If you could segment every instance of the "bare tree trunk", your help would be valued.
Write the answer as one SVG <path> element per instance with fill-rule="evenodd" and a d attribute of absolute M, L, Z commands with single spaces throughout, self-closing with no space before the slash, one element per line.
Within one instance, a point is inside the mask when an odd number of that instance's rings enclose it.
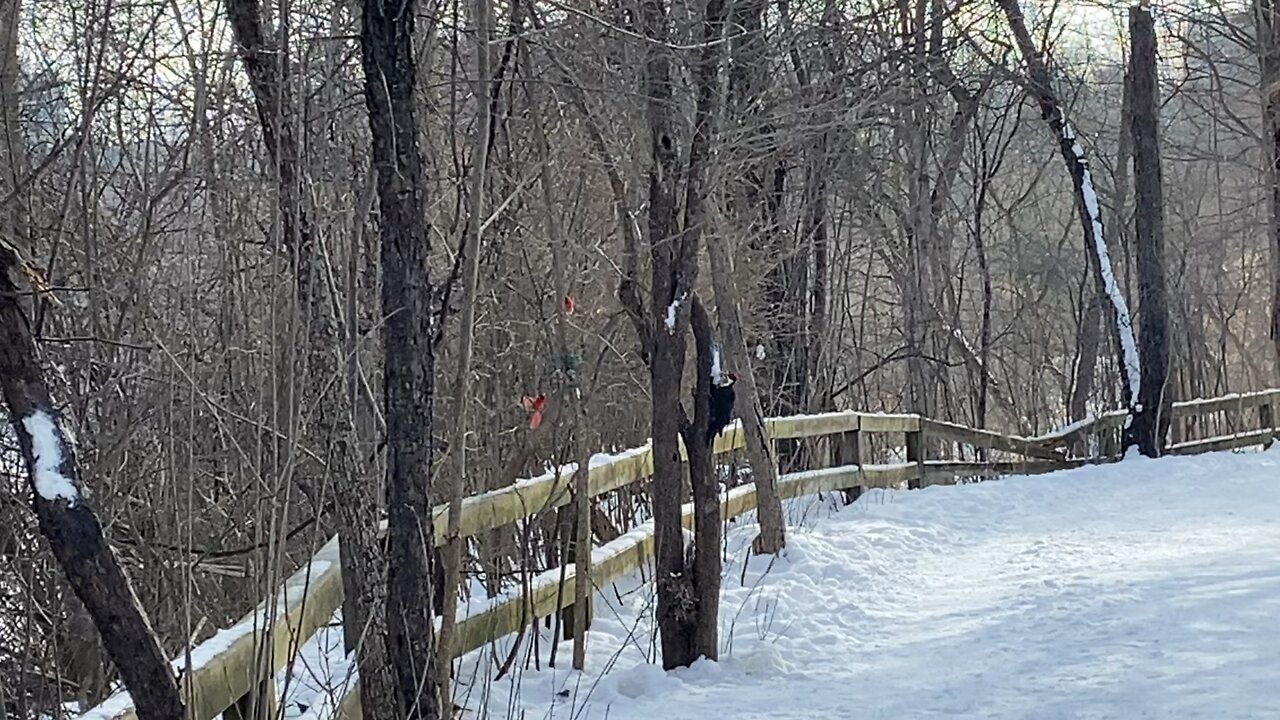
<path fill-rule="evenodd" d="M 1149 7 L 1135 6 L 1130 8 L 1132 110 L 1131 125 L 1134 153 L 1136 249 L 1140 308 L 1140 352 L 1142 376 L 1141 389 L 1127 444 L 1136 446 L 1149 458 L 1162 454 L 1170 420 L 1171 400 L 1167 391 L 1169 352 L 1167 338 L 1168 315 L 1163 260 L 1164 234 L 1163 189 L 1160 150 L 1157 56 L 1154 21 Z"/>
<path fill-rule="evenodd" d="M 809 412 L 832 410 L 831 399 L 832 376 L 828 369 L 825 356 L 828 325 L 828 277 L 830 270 L 830 239 L 828 231 L 828 175 L 829 169 L 828 152 L 828 134 L 824 132 L 817 144 L 809 169 L 812 177 L 806 180 L 807 210 L 807 238 L 812 251 L 813 265 L 810 293 L 809 352 L 809 367 L 806 371 L 811 378 L 808 404 Z"/>
<path fill-rule="evenodd" d="M 1257 18 L 1257 38 L 1262 94 L 1265 154 L 1268 162 L 1267 178 L 1271 213 L 1269 229 L 1270 235 L 1272 283 L 1272 301 L 1270 334 L 1274 347 L 1275 366 L 1280 373 L 1280 10 L 1274 0 L 1255 0 L 1255 11 Z"/>
<path fill-rule="evenodd" d="M 467 228 L 471 235 L 466 243 L 460 316 L 460 334 L 454 388 L 456 409 L 448 451 L 451 467 L 446 543 L 442 553 L 444 588 L 442 595 L 442 616 L 437 659 L 436 680 L 439 686 L 442 718 L 452 717 L 453 700 L 450 690 L 453 638 L 455 627 L 464 543 L 459 531 L 467 468 L 466 456 L 467 416 L 470 401 L 477 285 L 484 223 L 488 144 L 492 119 L 489 98 L 490 73 L 489 42 L 492 9 L 489 0 L 475 0 L 477 79 L 475 91 L 478 119 L 472 168 L 471 209 Z"/>
<path fill-rule="evenodd" d="M 0 0 L 0 384 L 33 488 L 33 505 L 41 527 L 83 608 L 75 616 L 92 620 L 105 650 L 117 668 L 142 718 L 183 718 L 184 711 L 175 676 L 122 567 L 107 544 L 94 511 L 81 494 L 76 448 L 69 442 L 40 370 L 37 352 L 12 273 L 25 269 L 18 253 L 27 245 L 28 223 L 19 181 L 28 166 L 26 142 L 19 123 L 19 0 Z M 63 488 L 75 501 L 43 495 L 41 478 L 46 481 L 64 478 L 68 484 Z M 90 666 L 103 662 L 97 643 L 91 636 L 75 640 L 88 644 L 78 652 Z M 73 679 L 81 684 L 85 699 L 94 691 L 88 674 Z M 91 667 L 91 674 L 103 677 L 102 667 Z"/>
<path fill-rule="evenodd" d="M 687 452 L 694 508 L 694 545 L 691 567 L 693 575 L 694 599 L 696 617 L 693 628 L 693 658 L 718 659 L 718 627 L 722 563 L 722 522 L 719 498 L 719 485 L 713 473 L 711 447 L 705 440 L 710 417 L 710 400 L 713 347 L 710 318 L 696 293 L 691 299 L 691 329 L 695 340 L 697 376 L 694 385 L 694 413 L 692 423 L 682 419 L 681 432 Z"/>
<path fill-rule="evenodd" d="M 649 240 L 652 260 L 651 335 L 651 430 L 654 458 L 654 512 L 658 601 L 657 616 L 663 647 L 663 664 L 667 669 L 690 664 L 701 655 L 714 659 L 717 653 L 720 533 L 718 490 L 709 471 L 709 449 L 705 440 L 709 412 L 710 354 L 699 360 L 700 374 L 696 381 L 694 422 L 690 423 L 679 405 L 691 311 L 705 313 L 694 294 L 700 242 L 705 218 L 706 179 L 719 97 L 717 82 L 722 52 L 724 0 L 707 0 L 703 22 L 703 44 L 694 70 L 697 104 L 685 183 L 684 228 L 679 230 L 676 199 L 678 151 L 673 122 L 673 87 L 667 11 L 662 0 L 643 0 L 640 10 L 642 33 L 651 41 L 646 45 L 645 91 L 654 165 L 650 171 Z M 685 436 L 695 503 L 695 558 L 686 562 L 680 516 L 683 495 L 678 438 Z M 705 330 L 709 342 L 709 321 Z"/>
<path fill-rule="evenodd" d="M 751 366 L 742 321 L 739 290 L 736 285 L 728 241 L 722 237 L 708 241 L 708 252 L 720 331 L 728 367 L 739 376 L 735 391 L 737 410 L 743 424 L 747 456 L 757 490 L 760 532 L 753 544 L 753 552 L 775 554 L 785 546 L 785 521 L 777 488 L 777 460 L 772 443 L 766 435 L 763 421 L 764 415 L 755 375 Z M 751 138 L 770 134 L 770 127 L 755 127 L 767 64 L 767 45 L 763 30 L 764 0 L 743 0 L 732 5 L 731 24 L 740 30 L 732 38 L 727 102 L 730 121 Z M 730 210 L 740 226 L 747 228 L 753 238 L 766 234 L 765 243 L 774 243 L 780 229 L 771 214 L 759 202 L 761 177 L 769 170 L 770 162 L 748 157 L 744 181 L 737 182 L 729 201 Z M 745 142 L 750 148 L 755 142 Z"/>
<path fill-rule="evenodd" d="M 367 395 L 361 394 L 360 343 L 357 302 L 359 283 L 357 278 L 363 229 L 376 199 L 376 177 L 371 174 L 361 192 L 347 268 L 347 320 L 344 347 L 347 357 L 345 390 L 350 442 L 342 448 L 346 478 L 336 484 L 337 508 L 344 593 L 343 612 L 344 645 L 348 653 L 356 653 L 360 675 L 362 713 L 371 720 L 386 719 L 396 708 L 391 672 L 387 662 L 385 614 L 386 568 L 377 535 L 380 518 L 378 498 L 380 494 L 369 469 L 353 460 L 362 455 L 358 448 L 367 447 L 371 452 L 376 443 L 361 439 L 372 436 L 370 416 L 374 410 Z M 357 491 L 364 495 L 357 500 L 350 496 Z"/>
<path fill-rule="evenodd" d="M 651 433 L 654 459 L 653 512 L 655 527 L 655 571 L 658 597 L 657 614 L 665 669 L 688 665 L 695 659 L 693 633 L 697 611 L 693 583 L 686 565 L 680 515 L 684 494 L 678 444 L 680 428 L 680 398 L 685 354 L 689 299 L 696 265 L 681 262 L 677 253 L 676 194 L 679 155 L 671 113 L 673 94 L 671 51 L 666 45 L 669 34 L 667 13 L 663 0 L 642 0 L 641 21 L 645 36 L 651 41 L 646 47 L 645 82 L 653 162 L 649 177 L 649 241 L 652 260 L 652 278 L 650 312 Z"/>
<path fill-rule="evenodd" d="M 1083 309 L 1077 340 L 1077 357 L 1072 384 L 1072 392 L 1068 402 L 1070 419 L 1077 422 L 1087 415 L 1087 403 L 1097 381 L 1098 358 L 1104 332 L 1103 322 L 1112 330 L 1108 335 L 1114 343 L 1117 336 L 1114 326 L 1114 317 L 1104 318 L 1102 311 L 1107 299 L 1105 281 L 1090 265 L 1086 270 L 1085 283 L 1092 287 L 1092 292 L 1081 289 Z M 1121 131 L 1118 144 L 1113 181 L 1112 219 L 1119 245 L 1127 260 L 1129 242 L 1127 229 L 1128 217 L 1127 204 L 1129 180 L 1129 166 L 1132 153 L 1131 134 Z M 1127 71 L 1122 91 L 1121 126 L 1127 129 L 1132 113 L 1131 88 Z M 1113 347 L 1114 351 L 1119 352 L 1119 348 Z"/>
<path fill-rule="evenodd" d="M 1083 419 L 1087 413 L 1087 402 L 1093 391 L 1096 380 L 1099 350 L 1103 333 L 1102 323 L 1114 324 L 1114 318 L 1104 319 L 1102 313 L 1103 305 L 1107 300 L 1105 282 L 1090 266 L 1086 271 L 1085 283 L 1092 287 L 1092 292 L 1081 289 L 1083 309 L 1077 340 L 1077 356 L 1068 406 L 1070 418 L 1074 422 Z M 1128 254 L 1127 211 L 1130 160 L 1132 153 L 1132 135 L 1128 132 L 1120 132 L 1113 179 L 1112 218 L 1118 243 L 1127 259 Z M 1132 114 L 1131 84 L 1126 70 L 1121 105 L 1121 128 L 1128 128 Z M 1110 336 L 1114 342 L 1116 337 L 1113 327 Z"/>
<path fill-rule="evenodd" d="M 301 148 L 293 125 L 295 115 L 289 81 L 288 47 L 269 42 L 263 32 L 260 0 L 223 0 L 254 99 L 263 139 L 275 176 L 283 244 L 292 265 L 297 307 L 303 314 L 318 310 L 316 323 L 310 323 L 314 342 L 300 349 L 302 341 L 297 314 L 283 311 L 289 306 L 287 296 L 276 320 L 283 325 L 283 341 L 278 343 L 277 425 L 282 429 L 275 442 L 278 462 L 285 467 L 298 423 L 298 408 L 304 404 L 303 396 L 309 389 L 307 370 L 312 360 L 327 364 L 322 356 L 311 357 L 317 345 L 332 347 L 335 337 L 325 331 L 328 324 L 317 294 L 312 273 L 315 248 L 314 231 L 304 200 L 303 176 L 300 165 Z"/>
<path fill-rule="evenodd" d="M 1131 240 L 1129 203 L 1130 175 L 1130 165 L 1133 153 L 1133 137 L 1129 130 L 1133 114 L 1132 69 L 1126 67 L 1122 84 L 1120 115 L 1120 131 L 1118 139 L 1113 180 L 1113 214 L 1112 221 L 1114 243 L 1120 250 L 1121 258 L 1124 265 L 1124 290 L 1128 297 L 1132 288 L 1131 275 L 1133 264 L 1130 257 Z M 1105 298 L 1105 290 L 1101 279 L 1095 278 L 1099 293 Z"/>
<path fill-rule="evenodd" d="M 399 697 L 397 718 L 432 720 L 440 717 L 439 696 L 433 675 L 435 651 L 430 559 L 435 545 L 429 491 L 432 470 L 432 404 L 434 391 L 430 268 L 423 169 L 414 103 L 416 71 L 412 50 L 413 25 L 416 15 L 415 0 L 364 0 L 361 40 L 364 89 L 372 140 L 372 162 L 377 173 L 383 283 L 384 349 L 384 394 L 387 443 L 386 487 L 388 519 L 387 553 L 388 557 L 387 601 L 388 655 Z"/>
<path fill-rule="evenodd" d="M 941 309 L 931 305 L 934 275 L 930 251 L 933 235 L 928 168 L 933 130 L 931 109 L 926 95 L 925 76 L 928 59 L 928 26 L 925 15 L 930 0 L 900 0 L 897 4 L 898 20 L 907 46 L 898 60 L 904 80 L 906 97 L 903 101 L 904 122 L 895 127 L 896 141 L 907 170 L 903 181 L 909 198 L 908 207 L 901 220 L 906 261 L 905 284 L 901 287 L 904 335 L 911 351 L 908 361 L 911 411 L 930 417 L 937 416 L 939 393 L 945 391 L 943 376 L 937 367 L 949 347 L 933 348 L 930 343 L 936 336 L 935 314 L 941 319 Z"/>
<path fill-rule="evenodd" d="M 979 386 L 975 414 L 975 425 L 979 428 L 986 427 L 990 389 L 990 373 L 984 370 L 990 367 L 990 351 L 992 339 L 992 323 L 993 287 L 986 245 L 985 212 L 993 172 L 984 140 L 980 139 L 980 163 L 981 173 L 974 177 L 973 237 L 976 257 L 979 267 L 982 295 L 979 354 L 983 371 L 976 373 Z"/>
<path fill-rule="evenodd" d="M 721 332 L 728 367 L 739 376 L 736 384 L 737 409 L 742 422 L 748 459 L 757 491 L 760 532 L 753 543 L 753 552 L 760 554 L 777 554 L 785 545 L 785 520 L 777 485 L 777 465 L 772 443 L 766 434 L 763 411 L 759 401 L 754 373 L 751 369 L 741 318 L 737 292 L 726 240 L 722 237 L 708 241 L 708 251 Z"/>
<path fill-rule="evenodd" d="M 1089 289 L 1081 291 L 1084 306 L 1077 338 L 1077 357 L 1075 366 L 1069 405 L 1070 420 L 1075 421 L 1083 419 L 1087 413 L 1087 402 L 1092 393 L 1095 378 L 1102 319 L 1102 297 L 1088 280 L 1092 275 L 1091 271 L 1086 270 L 1085 282 L 1089 285 Z"/>
<path fill-rule="evenodd" d="M 26 164 L 25 140 L 19 126 L 19 106 L 18 85 L 20 65 L 18 55 L 18 21 L 20 0 L 0 0 L 0 238 L 22 247 L 25 236 L 22 204 L 17 195 L 19 178 Z"/>
<path fill-rule="evenodd" d="M 18 272 L 33 273 L 11 245 L 0 238 L 0 386 L 27 470 L 39 525 L 74 592 L 89 613 L 102 638 L 103 647 L 119 671 L 142 720 L 182 720 L 186 717 L 175 675 L 122 568 L 103 535 L 101 525 L 83 493 L 73 444 L 63 429 L 43 377 L 28 320 L 19 303 L 21 294 L 13 276 Z"/>

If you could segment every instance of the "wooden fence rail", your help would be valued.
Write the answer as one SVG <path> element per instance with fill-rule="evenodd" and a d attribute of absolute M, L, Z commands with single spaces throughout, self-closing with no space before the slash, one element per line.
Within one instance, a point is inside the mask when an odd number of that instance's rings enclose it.
<path fill-rule="evenodd" d="M 855 495 L 865 488 L 922 487 L 968 477 L 982 478 L 1046 472 L 1117 459 L 1126 414 L 1115 411 L 1040 437 L 1025 438 L 904 414 L 873 414 L 850 411 L 768 419 L 766 428 L 772 440 L 827 438 L 835 466 L 783 474 L 778 481 L 782 499 L 840 491 Z M 238 719 L 275 711 L 274 675 L 293 661 L 299 649 L 329 621 L 343 602 L 338 540 L 334 537 L 280 586 L 276 593 L 240 621 L 190 650 L 190 667 L 184 654 L 173 665 L 184 670 L 182 678 L 191 720 L 211 720 L 221 714 Z M 1188 454 L 1268 444 L 1277 433 L 1275 405 L 1280 402 L 1280 389 L 1176 403 L 1171 410 L 1173 453 Z M 535 575 L 524 587 L 490 600 L 459 619 L 453 656 L 463 655 L 572 604 L 576 565 L 569 563 Z M 461 534 L 470 537 L 568 505 L 575 467 L 571 466 L 463 500 Z M 654 555 L 651 520 L 590 551 L 590 581 L 599 588 L 643 566 Z M 588 491 L 593 498 L 619 490 L 646 479 L 653 472 L 652 450 L 647 446 L 612 455 L 595 455 L 589 466 Z M 882 464 L 864 456 L 867 435 L 901 435 L 903 456 Z M 755 486 L 749 483 L 730 489 L 720 500 L 725 520 L 756 509 Z M 136 717 L 129 695 L 120 692 L 81 717 L 93 720 L 128 720 Z M 966 447 L 1017 456 L 1009 459 L 926 458 L 930 444 L 942 449 Z M 716 439 L 713 452 L 720 455 L 743 448 L 743 434 L 736 424 Z M 359 718 L 358 686 L 352 682 L 338 709 L 339 717 Z M 438 543 L 448 520 L 443 505 L 433 512 Z M 692 525 L 691 506 L 685 506 L 685 526 Z M 1256 420 L 1247 423 L 1247 410 L 1256 410 Z"/>

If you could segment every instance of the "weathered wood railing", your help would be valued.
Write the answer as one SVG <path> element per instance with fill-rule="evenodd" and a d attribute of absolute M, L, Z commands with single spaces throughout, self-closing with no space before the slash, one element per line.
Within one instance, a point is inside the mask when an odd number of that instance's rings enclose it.
<path fill-rule="evenodd" d="M 823 440 L 832 466 L 785 474 L 779 479 L 779 492 L 783 499 L 836 491 L 854 495 L 865 488 L 920 487 L 964 478 L 1045 472 L 1117 459 L 1125 413 L 1113 412 L 1040 437 L 1025 438 L 904 414 L 869 414 L 849 411 L 769 419 L 766 426 L 773 441 L 792 439 Z M 301 646 L 332 618 L 342 601 L 338 540 L 333 537 L 271 597 L 238 623 L 197 646 L 173 664 L 181 668 L 192 720 L 275 715 L 274 675 L 291 662 Z M 1187 454 L 1267 444 L 1277 435 L 1275 406 L 1280 402 L 1280 389 L 1173 404 L 1171 452 Z M 576 567 L 572 563 L 537 574 L 519 590 L 494 598 L 459 620 L 452 654 L 459 657 L 572 604 Z M 473 536 L 570 504 L 573 467 L 465 499 L 460 523 L 463 536 Z M 653 556 L 652 522 L 645 523 L 592 550 L 588 566 L 591 582 L 598 588 L 638 569 Z M 653 474 L 652 454 L 648 446 L 613 455 L 593 457 L 589 470 L 589 494 L 594 497 L 620 490 Z M 737 517 L 756 508 L 755 486 L 749 483 L 727 491 L 721 501 L 723 518 Z M 865 456 L 868 436 L 888 434 L 903 437 L 902 453 L 884 464 Z M 129 696 L 121 692 L 81 717 L 112 720 L 136 718 Z M 928 459 L 929 445 L 954 457 L 961 446 L 1014 456 L 1006 459 Z M 718 437 L 713 451 L 718 455 L 743 448 L 742 432 L 736 427 Z M 351 682 L 337 713 L 346 718 L 359 718 L 359 687 Z M 434 514 L 437 541 L 441 541 L 448 511 L 441 506 Z M 686 505 L 684 520 L 691 526 L 691 508 Z"/>

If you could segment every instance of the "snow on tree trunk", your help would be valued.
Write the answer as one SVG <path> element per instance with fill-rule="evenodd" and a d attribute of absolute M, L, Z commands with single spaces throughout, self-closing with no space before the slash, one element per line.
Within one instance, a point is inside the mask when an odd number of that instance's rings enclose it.
<path fill-rule="evenodd" d="M 645 51 L 644 90 L 653 164 L 649 177 L 649 239 L 651 258 L 651 294 L 652 332 L 639 331 L 651 341 L 650 353 L 653 457 L 653 515 L 655 526 L 656 617 L 662 643 L 664 669 L 690 665 L 700 656 L 713 660 L 717 658 L 721 565 L 721 529 L 719 490 L 711 471 L 710 448 L 703 440 L 708 425 L 712 354 L 710 321 L 695 291 L 703 224 L 706 218 L 707 174 L 719 110 L 717 86 L 722 61 L 725 1 L 707 0 L 702 25 L 703 44 L 693 70 L 697 99 L 686 172 L 676 173 L 680 157 L 676 131 L 672 50 L 668 44 L 671 22 L 665 0 L 643 0 L 639 7 L 640 32 L 650 40 Z M 677 442 L 684 436 L 694 508 L 694 548 L 686 556 L 681 515 L 684 488 Z M 692 327 L 697 353 L 693 419 L 690 423 L 680 403 L 687 345 L 685 336 Z M 678 221 L 677 176 L 685 179 L 684 227 Z"/>
<path fill-rule="evenodd" d="M 82 491 L 74 444 L 62 426 L 41 370 L 37 350 L 20 298 L 25 296 L 13 279 L 24 264 L 15 250 L 0 240 L 0 390 L 31 483 L 33 507 L 42 532 L 76 596 L 80 599 L 101 635 L 103 648 L 116 666 L 142 720 L 171 720 L 184 717 L 185 713 L 176 678 L 126 574 L 104 536 L 100 522 Z"/>
<path fill-rule="evenodd" d="M 1124 401 L 1132 413 L 1140 410 L 1141 366 L 1128 307 L 1118 285 L 1110 262 L 1097 195 L 1085 153 L 1072 126 L 1067 122 L 1064 110 L 1053 89 L 1050 74 L 1042 55 L 1036 48 L 1017 0 L 996 0 L 996 4 L 1003 10 L 1027 68 L 1030 92 L 1036 97 L 1043 119 L 1059 140 L 1059 149 L 1073 181 L 1084 234 L 1087 257 L 1095 273 L 1100 279 L 1114 313 L 1115 344 L 1119 353 L 1126 380 L 1123 386 Z"/>
<path fill-rule="evenodd" d="M 1059 108 L 1061 117 L 1061 139 L 1064 147 L 1069 145 L 1074 161 L 1080 168 L 1080 193 L 1085 215 L 1083 219 L 1090 227 L 1101 279 L 1107 296 L 1113 307 L 1120 344 L 1122 362 L 1128 389 L 1129 404 L 1136 410 L 1140 410 L 1141 366 L 1128 305 L 1118 285 L 1109 256 L 1097 193 L 1089 168 L 1087 158 L 1070 123 L 1066 121 L 1064 112 Z"/>

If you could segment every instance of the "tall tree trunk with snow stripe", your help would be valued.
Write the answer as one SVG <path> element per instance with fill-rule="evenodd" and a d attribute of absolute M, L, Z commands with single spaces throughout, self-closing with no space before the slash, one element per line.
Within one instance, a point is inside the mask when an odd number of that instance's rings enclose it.
<path fill-rule="evenodd" d="M 1132 88 L 1131 129 L 1134 165 L 1136 247 L 1139 301 L 1141 382 L 1136 409 L 1125 446 L 1136 445 L 1145 456 L 1155 457 L 1162 453 L 1170 421 L 1171 399 L 1166 391 L 1169 357 L 1167 338 L 1168 317 L 1163 260 L 1164 231 L 1163 190 L 1160 150 L 1158 80 L 1154 21 L 1149 7 L 1139 6 L 1130 7 L 1129 27 L 1132 46 L 1129 76 Z"/>
<path fill-rule="evenodd" d="M 22 294 L 14 278 L 20 271 L 31 277 L 35 273 L 6 241 L 0 237 L 0 388 L 27 470 L 39 525 L 76 596 L 80 599 L 101 635 L 104 650 L 118 669 L 141 720 L 181 720 L 186 716 L 174 673 L 120 563 L 104 537 L 100 523 L 83 494 L 74 445 L 64 431 L 42 375 L 27 316 L 20 305 Z"/>
<path fill-rule="evenodd" d="M 1037 99 L 1044 120 L 1057 137 L 1060 151 L 1073 182 L 1084 235 L 1086 255 L 1096 276 L 1100 278 L 1114 314 L 1114 341 L 1120 357 L 1123 379 L 1122 396 L 1127 407 L 1133 412 L 1141 396 L 1141 365 L 1129 310 L 1112 268 L 1105 239 L 1097 192 L 1084 151 L 1053 88 L 1048 68 L 1033 42 L 1017 0 L 995 0 L 1008 19 L 1019 50 L 1027 67 L 1030 89 Z"/>

